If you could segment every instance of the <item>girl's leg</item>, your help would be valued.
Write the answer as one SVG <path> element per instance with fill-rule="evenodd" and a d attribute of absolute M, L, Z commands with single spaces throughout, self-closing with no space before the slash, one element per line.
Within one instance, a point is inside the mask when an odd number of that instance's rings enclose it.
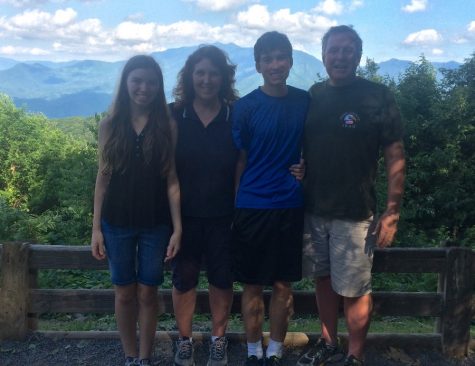
<path fill-rule="evenodd" d="M 136 331 L 137 317 L 137 286 L 135 283 L 130 285 L 120 286 L 115 286 L 115 315 L 118 329 L 125 356 L 137 357 Z"/>
<path fill-rule="evenodd" d="M 157 323 L 158 307 L 157 287 L 138 284 L 137 290 L 138 304 L 138 320 L 140 332 L 139 339 L 139 359 L 149 359 L 151 358 Z"/>

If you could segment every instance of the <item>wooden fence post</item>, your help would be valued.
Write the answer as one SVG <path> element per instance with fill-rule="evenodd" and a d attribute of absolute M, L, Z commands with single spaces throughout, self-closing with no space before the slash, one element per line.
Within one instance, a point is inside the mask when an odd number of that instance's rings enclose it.
<path fill-rule="evenodd" d="M 447 269 L 445 274 L 444 293 L 444 307 L 441 320 L 442 349 L 445 355 L 453 357 L 461 357 L 467 355 L 470 336 L 471 306 L 472 288 L 472 251 L 468 248 L 462 248 L 452 247 L 447 252 Z"/>
<path fill-rule="evenodd" d="M 29 245 L 21 243 L 3 243 L 1 266 L 0 313 L 0 340 L 5 339 L 24 339 L 28 330 L 28 323 L 27 316 L 29 297 L 29 272 L 28 268 L 29 250 Z"/>

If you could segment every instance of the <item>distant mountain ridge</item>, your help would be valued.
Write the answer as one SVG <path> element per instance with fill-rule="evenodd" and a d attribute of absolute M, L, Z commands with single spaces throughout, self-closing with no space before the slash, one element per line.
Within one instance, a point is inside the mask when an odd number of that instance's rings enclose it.
<path fill-rule="evenodd" d="M 40 112 L 51 118 L 60 118 L 74 116 L 88 116 L 107 110 L 111 102 L 121 70 L 126 61 L 109 62 L 90 60 L 59 62 L 44 61 L 32 62 L 22 62 L 0 57 L 0 91 L 12 97 L 16 105 L 32 112 Z M 261 77 L 255 70 L 252 48 L 245 48 L 230 44 L 215 44 L 226 51 L 233 63 L 237 65 L 236 80 L 236 87 L 241 95 L 245 95 L 261 84 Z M 310 54 L 294 50 L 294 62 L 288 82 L 289 84 L 306 90 L 317 80 L 326 75 L 322 62 Z M 177 75 L 188 57 L 198 46 L 176 48 L 151 54 L 159 63 L 163 70 L 166 96 L 170 102 L 173 98 L 172 94 Z M 378 64 L 380 74 L 397 79 L 412 62 L 392 59 Z M 461 65 L 455 62 L 433 63 L 435 69 L 446 68 L 453 69 Z"/>

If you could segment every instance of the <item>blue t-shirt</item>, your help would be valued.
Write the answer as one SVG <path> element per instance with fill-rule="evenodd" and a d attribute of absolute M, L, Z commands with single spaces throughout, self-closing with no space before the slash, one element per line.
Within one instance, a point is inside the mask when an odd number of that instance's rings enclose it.
<path fill-rule="evenodd" d="M 302 207 L 303 203 L 302 185 L 289 171 L 290 166 L 299 162 L 301 154 L 303 131 L 309 103 L 309 94 L 303 90 L 288 86 L 287 96 L 279 97 L 268 96 L 258 88 L 237 101 L 233 111 L 233 137 L 237 148 L 247 151 L 247 164 L 241 178 L 236 199 L 236 208 L 257 208 L 262 209 Z"/>

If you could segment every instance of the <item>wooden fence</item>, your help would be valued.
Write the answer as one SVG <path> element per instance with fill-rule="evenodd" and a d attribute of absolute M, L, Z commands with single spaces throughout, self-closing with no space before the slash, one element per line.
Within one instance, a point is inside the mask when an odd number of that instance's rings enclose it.
<path fill-rule="evenodd" d="M 374 292 L 374 313 L 386 316 L 406 316 L 433 317 L 437 319 L 434 332 L 416 335 L 406 334 L 369 334 L 368 342 L 404 347 L 406 345 L 436 346 L 449 356 L 462 356 L 467 354 L 470 341 L 470 325 L 472 317 L 472 304 L 473 280 L 475 269 L 475 252 L 467 248 L 452 247 L 448 248 L 396 248 L 376 250 L 374 261 L 373 272 L 400 273 L 439 273 L 439 292 Z M 36 289 L 36 278 L 38 270 L 57 269 L 101 270 L 107 268 L 107 262 L 93 259 L 88 246 L 60 246 L 11 243 L 0 244 L 1 267 L 0 298 L 0 339 L 22 339 L 30 331 L 36 328 L 34 314 L 51 313 L 114 313 L 114 296 L 112 289 Z M 313 291 L 295 291 L 294 296 L 294 311 L 296 315 L 313 314 L 317 312 Z M 209 308 L 206 290 L 199 290 L 196 309 L 196 313 L 209 313 Z M 170 290 L 160 290 L 165 312 L 172 314 L 173 310 Z M 235 292 L 232 313 L 239 313 L 241 292 Z M 111 332 L 95 332 L 96 336 L 111 336 Z M 318 334 L 305 334 L 307 340 L 318 337 Z M 265 300 L 269 300 L 269 292 L 265 292 Z M 86 336 L 84 332 L 79 335 Z"/>

